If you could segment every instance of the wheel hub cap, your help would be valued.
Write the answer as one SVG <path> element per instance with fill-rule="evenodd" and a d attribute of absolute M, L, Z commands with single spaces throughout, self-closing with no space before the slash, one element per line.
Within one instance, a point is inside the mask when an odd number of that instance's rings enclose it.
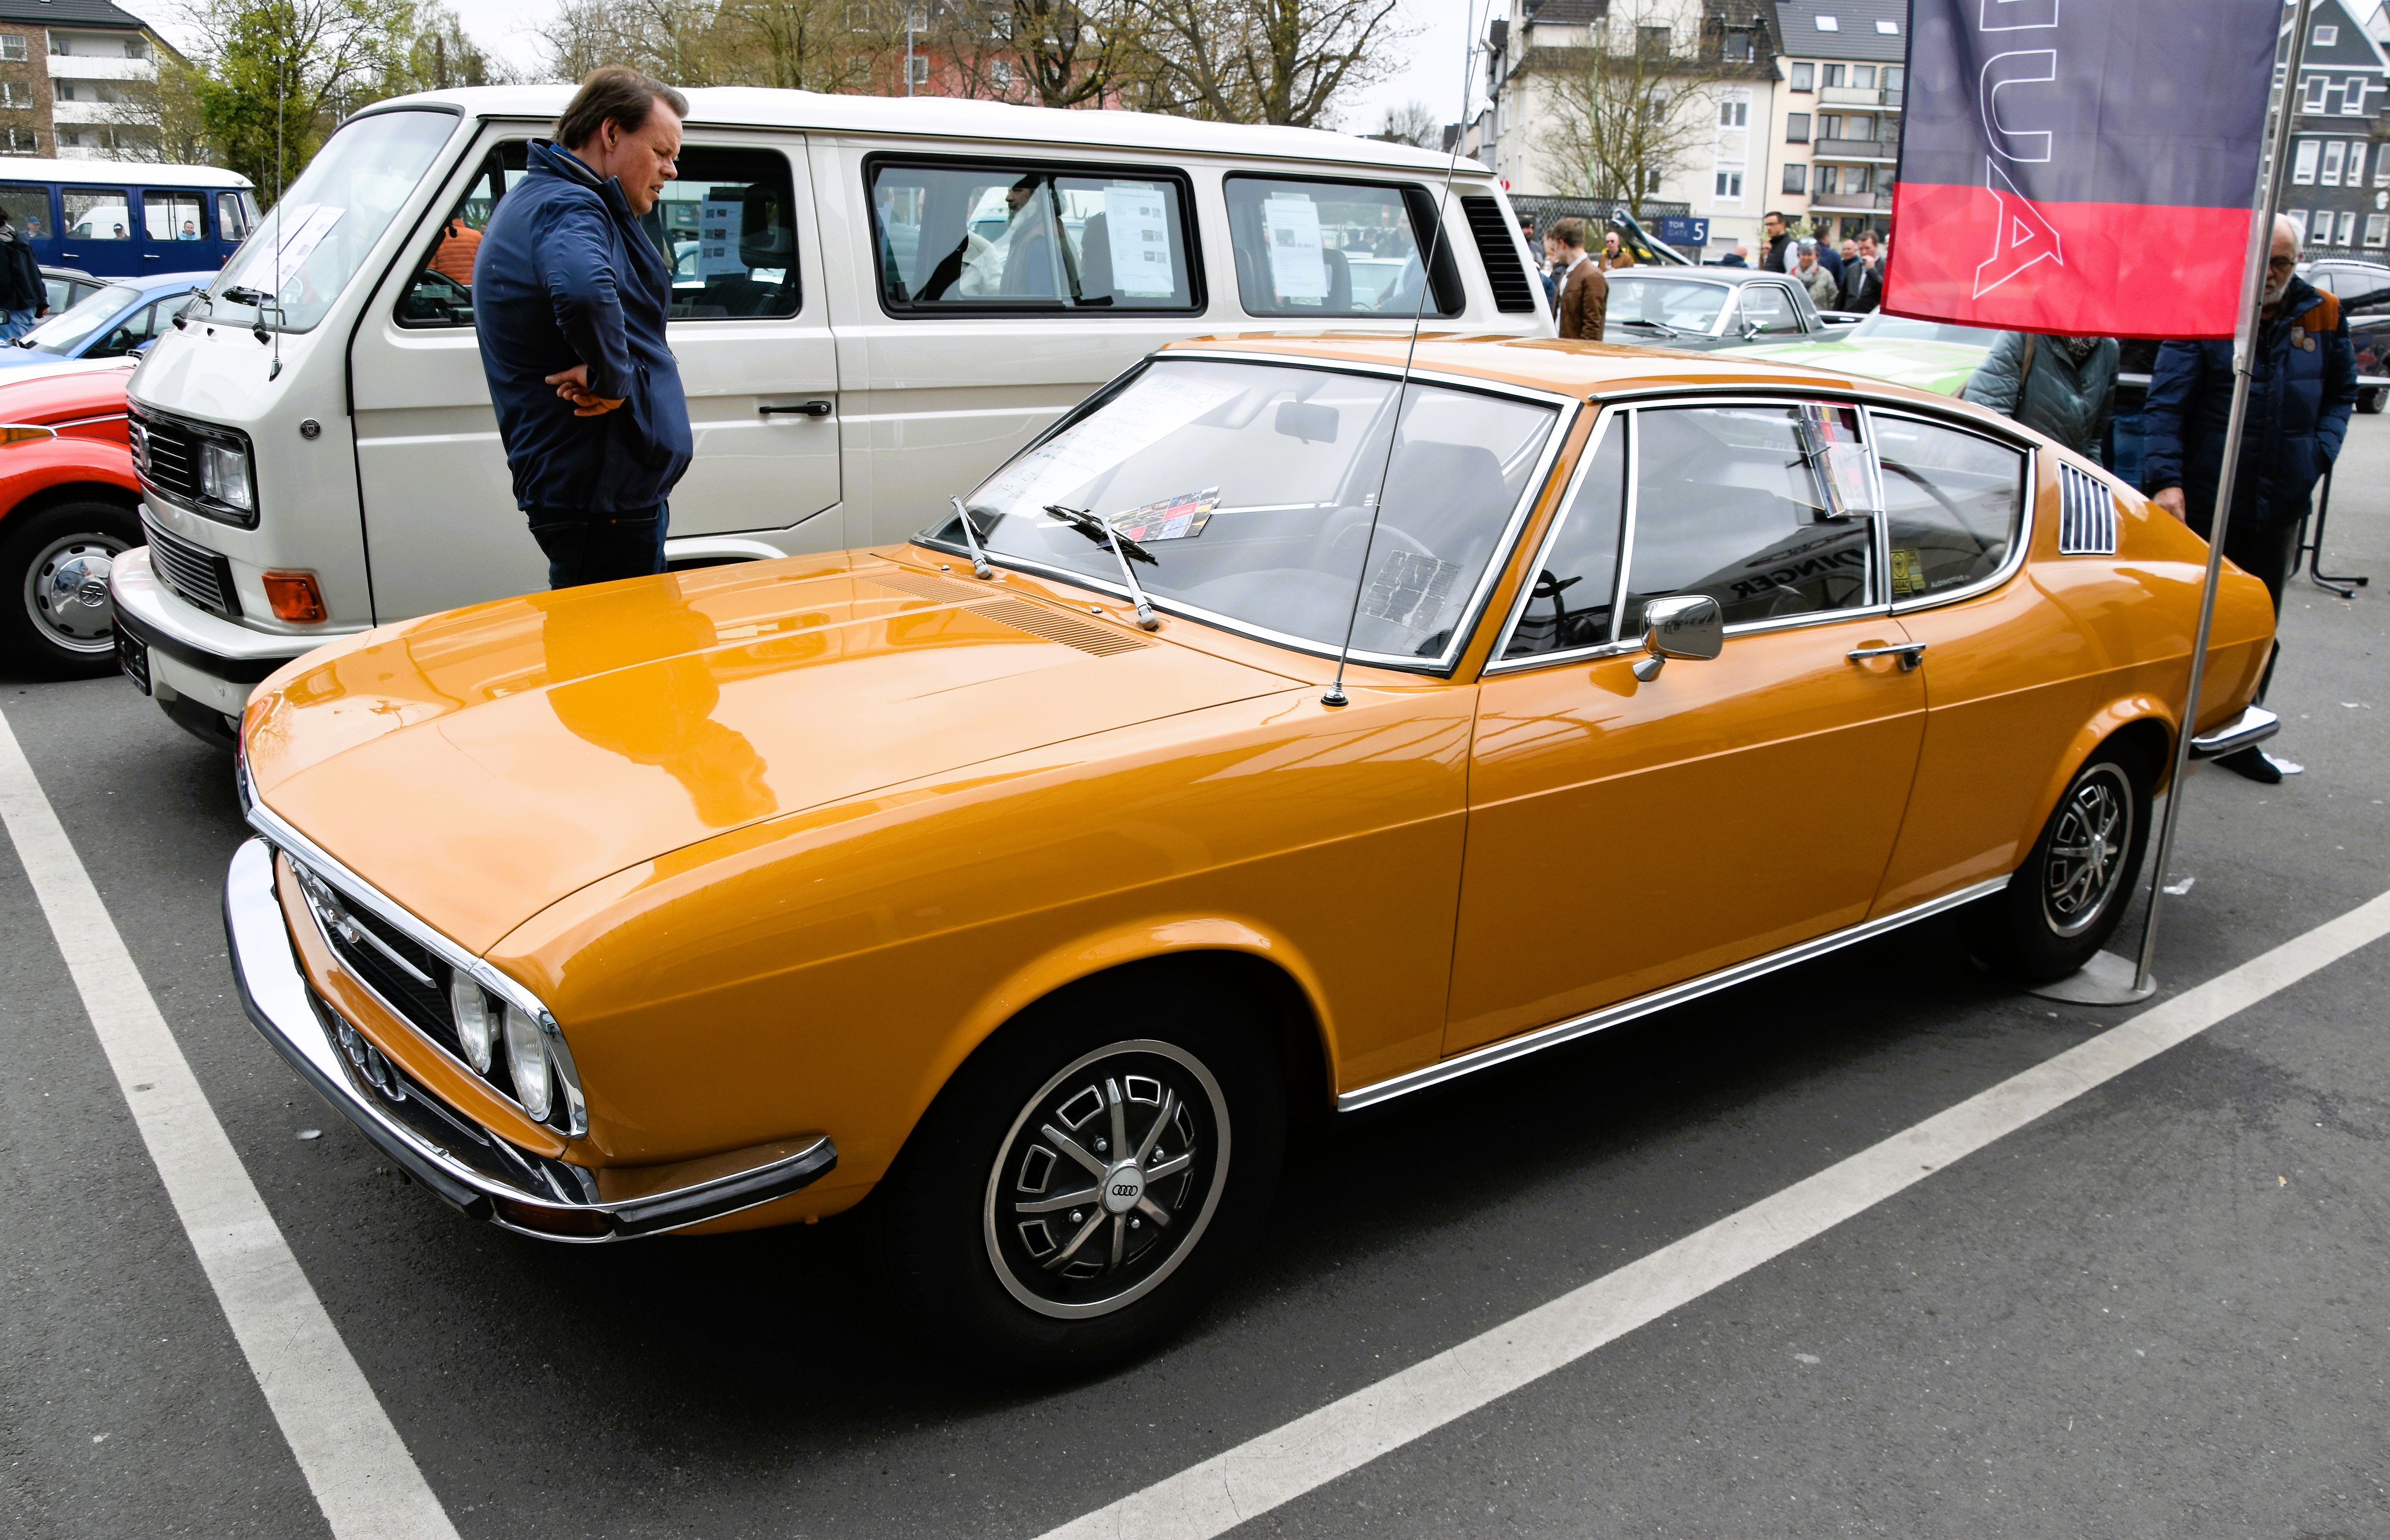
<path fill-rule="evenodd" d="M 103 536 L 79 535 L 58 541 L 34 562 L 27 574 L 25 600 L 32 621 L 58 645 L 78 653 L 104 651 L 112 646 L 113 612 L 109 583 L 114 558 L 122 548 Z"/>
<path fill-rule="evenodd" d="M 2078 935 L 2101 916 L 2115 891 L 2132 829 L 2131 791 L 2119 776 L 2104 772 L 2083 780 L 2070 794 L 2050 843 L 2045 872 L 2045 909 L 2049 924 L 2060 935 Z"/>
<path fill-rule="evenodd" d="M 1143 1197 L 1145 1187 L 1144 1174 L 1132 1162 L 1124 1162 L 1113 1168 L 1107 1177 L 1102 1204 L 1107 1212 L 1116 1215 L 1124 1214 L 1137 1208 Z"/>

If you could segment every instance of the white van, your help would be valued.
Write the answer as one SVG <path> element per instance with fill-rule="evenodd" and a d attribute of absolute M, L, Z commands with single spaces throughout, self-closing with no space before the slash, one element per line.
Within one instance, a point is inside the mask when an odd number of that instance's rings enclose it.
<path fill-rule="evenodd" d="M 675 270 L 670 334 L 689 399 L 696 462 L 671 497 L 669 558 L 677 565 L 759 558 L 901 541 L 1069 406 L 1159 344 L 1182 337 L 1285 328 L 1406 329 L 1421 296 L 1432 329 L 1549 335 L 1551 321 L 1508 202 L 1488 171 L 1464 160 L 1440 212 L 1446 160 L 1416 148 L 1305 130 L 1231 126 L 1138 114 L 723 87 L 692 91 L 679 172 L 650 221 Z M 470 319 L 470 259 L 491 211 L 569 99 L 571 87 L 501 87 L 425 95 L 379 103 L 336 132 L 186 319 L 146 358 L 129 391 L 148 545 L 114 564 L 115 628 L 125 670 L 193 731 L 222 738 L 258 680 L 341 633 L 543 587 L 546 564 L 516 507 Z"/>

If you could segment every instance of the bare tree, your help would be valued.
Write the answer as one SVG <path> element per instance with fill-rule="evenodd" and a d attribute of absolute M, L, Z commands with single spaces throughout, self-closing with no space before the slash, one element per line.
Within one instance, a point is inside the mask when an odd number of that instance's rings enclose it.
<path fill-rule="evenodd" d="M 1408 34 L 1394 18 L 1399 0 L 1148 0 L 1150 55 L 1142 105 L 1217 121 L 1313 126 L 1330 122 L 1337 96 L 1383 77 L 1389 47 Z"/>
<path fill-rule="evenodd" d="M 1440 148 L 1442 145 L 1442 124 L 1432 108 L 1423 101 L 1414 98 L 1398 107 L 1388 108 L 1385 111 L 1381 127 L 1372 137 L 1384 141 L 1405 144 L 1425 148 Z"/>
<path fill-rule="evenodd" d="M 1540 77 L 1549 96 L 1548 116 L 1536 141 L 1547 173 L 1561 192 L 1625 203 L 1639 219 L 1643 200 L 1712 142 L 1715 122 L 1712 87 L 1725 81 L 1749 77 L 1755 67 L 1743 42 L 1740 58 L 1714 15 L 1696 30 L 1677 25 L 1689 18 L 1688 8 L 1653 0 L 1639 5 L 1614 0 L 1605 23 L 1596 22 L 1585 45 L 1536 48 L 1519 67 Z"/>
<path fill-rule="evenodd" d="M 931 43 L 967 96 L 1060 108 L 1109 104 L 1138 71 L 1144 58 L 1146 27 L 1138 0 L 943 0 L 931 24 Z"/>

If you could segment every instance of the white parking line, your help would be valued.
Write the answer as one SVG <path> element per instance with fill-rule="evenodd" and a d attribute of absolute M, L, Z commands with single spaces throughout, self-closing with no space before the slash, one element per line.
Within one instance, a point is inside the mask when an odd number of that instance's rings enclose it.
<path fill-rule="evenodd" d="M 2220 976 L 1728 1217 L 1479 1336 L 1048 1533 L 1044 1540 L 1207 1540 L 1366 1465 L 1711 1291 L 2390 931 L 2388 892 Z"/>
<path fill-rule="evenodd" d="M 339 1540 L 456 1540 L 456 1531 L 328 1317 L 231 1145 L 127 951 L 4 715 L 0 715 L 0 814 L 164 1187 L 263 1392 L 332 1532 Z"/>

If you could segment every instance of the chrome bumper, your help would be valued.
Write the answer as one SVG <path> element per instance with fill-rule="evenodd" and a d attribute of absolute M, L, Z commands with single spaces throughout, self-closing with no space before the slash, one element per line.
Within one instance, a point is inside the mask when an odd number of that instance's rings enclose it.
<path fill-rule="evenodd" d="M 828 1136 L 813 1136 L 670 1167 L 595 1171 L 522 1151 L 441 1102 L 378 1052 L 316 995 L 301 971 L 275 890 L 274 850 L 267 841 L 252 838 L 236 853 L 225 884 L 225 917 L 233 969 L 248 1016 L 263 1036 L 322 1097 L 348 1118 L 392 1161 L 440 1198 L 471 1215 L 540 1238 L 585 1242 L 623 1239 L 678 1228 L 760 1205 L 805 1187 L 836 1166 L 836 1150 Z"/>
<path fill-rule="evenodd" d="M 2251 747 L 2275 736 L 2280 726 L 2280 716 L 2260 707 L 2250 706 L 2237 718 L 2191 739 L 2189 756 L 2194 760 L 2213 759 Z"/>

